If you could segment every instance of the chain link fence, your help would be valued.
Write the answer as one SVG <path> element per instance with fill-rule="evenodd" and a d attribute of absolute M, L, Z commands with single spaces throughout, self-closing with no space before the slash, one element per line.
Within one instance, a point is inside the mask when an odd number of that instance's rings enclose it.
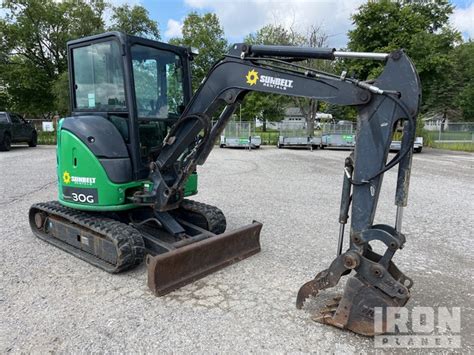
<path fill-rule="evenodd" d="M 241 121 L 235 121 L 233 120 L 227 124 L 220 138 L 220 147 L 247 147 L 256 148 L 260 147 L 261 143 L 261 138 L 256 132 L 255 122 Z"/>
<path fill-rule="evenodd" d="M 322 137 L 322 145 L 328 147 L 335 147 L 352 148 L 355 144 L 356 124 L 351 121 L 340 121 L 336 123 L 321 123 Z"/>
<path fill-rule="evenodd" d="M 434 126 L 427 126 L 425 129 L 430 138 L 432 142 L 437 143 L 474 143 L 474 123 L 464 122 L 454 122 L 456 123 L 441 124 Z"/>
<path fill-rule="evenodd" d="M 356 129 L 356 125 L 354 122 L 348 121 L 341 121 L 337 123 L 321 123 L 320 126 L 323 134 L 355 134 Z"/>
<path fill-rule="evenodd" d="M 223 133 L 226 137 L 239 138 L 247 138 L 247 140 L 249 136 L 255 135 L 255 126 L 256 125 L 251 122 L 246 122 L 232 121 L 228 123 L 228 124 L 225 128 Z"/>

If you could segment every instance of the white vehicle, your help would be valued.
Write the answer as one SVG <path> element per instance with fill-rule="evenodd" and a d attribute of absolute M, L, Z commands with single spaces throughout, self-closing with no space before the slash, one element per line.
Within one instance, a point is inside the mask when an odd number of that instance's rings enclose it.
<path fill-rule="evenodd" d="M 423 137 L 417 137 L 415 138 L 414 147 L 414 152 L 419 153 L 421 153 L 423 146 Z M 401 148 L 401 141 L 392 141 L 390 148 L 391 151 L 399 151 Z"/>

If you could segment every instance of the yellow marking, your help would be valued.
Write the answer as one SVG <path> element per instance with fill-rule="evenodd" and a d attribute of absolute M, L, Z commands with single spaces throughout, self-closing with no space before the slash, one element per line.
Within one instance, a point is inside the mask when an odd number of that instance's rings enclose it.
<path fill-rule="evenodd" d="M 246 82 L 251 86 L 256 84 L 258 79 L 259 79 L 258 74 L 254 69 L 253 69 L 249 71 L 246 76 L 247 81 Z"/>

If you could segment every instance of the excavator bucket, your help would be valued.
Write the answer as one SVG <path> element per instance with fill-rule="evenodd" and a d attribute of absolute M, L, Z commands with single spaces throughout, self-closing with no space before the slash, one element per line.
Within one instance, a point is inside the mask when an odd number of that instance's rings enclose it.
<path fill-rule="evenodd" d="M 377 329 L 374 322 L 374 310 L 376 307 L 385 309 L 388 307 L 402 307 L 406 303 L 407 299 L 391 298 L 376 288 L 367 283 L 363 279 L 356 276 L 348 278 L 342 297 L 336 297 L 330 302 L 317 314 L 313 315 L 312 319 L 317 322 L 334 326 L 340 328 L 350 330 L 358 334 L 369 336 L 373 336 L 377 334 Z M 386 324 L 377 328 L 380 330 L 387 329 Z"/>
<path fill-rule="evenodd" d="M 260 243 L 260 232 L 263 224 L 254 221 L 252 224 L 218 235 L 213 234 L 208 238 L 176 249 L 172 251 L 154 256 L 148 255 L 146 259 L 148 274 L 148 286 L 153 291 L 156 296 L 162 296 L 185 285 L 257 253 L 261 250 Z"/>
<path fill-rule="evenodd" d="M 333 287 L 340 281 L 341 276 L 348 275 L 353 269 L 357 272 L 347 280 L 343 295 L 334 298 L 315 314 L 311 318 L 317 322 L 349 330 L 361 335 L 370 336 L 383 333 L 387 327 L 387 323 L 376 325 L 374 316 L 376 308 L 386 309 L 388 307 L 394 308 L 404 307 L 410 296 L 410 289 L 414 282 L 404 275 L 391 260 L 386 264 L 379 255 L 367 249 L 363 256 L 353 251 L 349 251 L 337 257 L 332 263 L 329 268 L 321 272 L 312 280 L 304 284 L 299 290 L 296 303 L 298 309 L 302 308 L 307 298 L 319 295 L 320 291 Z"/>

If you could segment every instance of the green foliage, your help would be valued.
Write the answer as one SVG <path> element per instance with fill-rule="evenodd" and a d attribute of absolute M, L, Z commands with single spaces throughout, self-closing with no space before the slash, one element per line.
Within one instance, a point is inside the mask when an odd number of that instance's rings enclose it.
<path fill-rule="evenodd" d="M 452 61 L 454 64 L 454 69 L 451 73 L 453 82 L 451 86 L 452 91 L 456 93 L 454 98 L 454 102 L 460 110 L 463 120 L 468 121 L 474 121 L 474 84 L 473 80 L 474 72 L 474 42 L 470 41 L 455 48 L 451 55 Z"/>
<path fill-rule="evenodd" d="M 433 2 L 393 1 L 384 0 L 375 2 L 369 2 L 361 6 L 353 18 L 356 29 L 349 31 L 348 48 L 353 51 L 378 52 L 389 52 L 403 47 L 414 62 L 422 82 L 423 94 L 423 101 L 422 112 L 431 111 L 439 112 L 453 107 L 453 101 L 457 94 L 453 90 L 455 81 L 452 77 L 455 64 L 452 55 L 456 45 L 461 43 L 460 34 L 449 26 L 449 15 L 453 12 L 453 7 L 447 0 L 441 0 Z M 344 64 L 361 79 L 374 78 L 381 72 L 382 64 L 368 61 L 346 61 Z"/>
<path fill-rule="evenodd" d="M 6 91 L 2 91 L 1 93 L 0 91 L 0 111 L 4 111 L 8 110 L 9 105 L 10 107 L 9 101 L 9 97 Z"/>
<path fill-rule="evenodd" d="M 333 118 L 337 120 L 345 120 L 356 121 L 357 117 L 357 111 L 354 107 L 350 106 L 344 106 L 329 104 L 324 104 L 320 110 L 326 113 L 331 114 L 332 114 Z"/>
<path fill-rule="evenodd" d="M 157 22 L 149 18 L 149 13 L 143 6 L 139 5 L 131 6 L 127 4 L 117 7 L 113 7 L 112 24 L 108 29 L 109 30 L 121 31 L 128 34 L 143 37 L 147 37 L 156 40 L 161 39 Z"/>
<path fill-rule="evenodd" d="M 262 144 L 263 145 L 270 145 L 275 146 L 277 143 L 280 135 L 279 131 L 273 131 L 267 130 L 269 131 L 258 130 L 257 128 L 256 133 L 256 134 L 260 136 Z"/>
<path fill-rule="evenodd" d="M 48 73 L 37 66 L 30 60 L 21 56 L 12 56 L 8 64 L 4 65 L 0 70 L 3 79 L 7 85 L 9 100 L 8 110 L 25 113 L 29 115 L 38 116 L 53 111 L 54 107 L 54 97 L 51 92 L 51 87 L 53 79 L 48 75 Z"/>
<path fill-rule="evenodd" d="M 30 115 L 51 114 L 55 109 L 55 98 L 53 92 L 53 86 L 60 74 L 67 70 L 66 51 L 66 42 L 71 39 L 102 32 L 104 23 L 102 17 L 105 5 L 102 0 L 92 2 L 80 1 L 71 1 L 59 2 L 51 0 L 8 0 L 3 2 L 3 8 L 6 12 L 5 18 L 0 19 L 0 36 L 2 40 L 1 49 L 6 55 L 6 60 L 0 62 L 0 72 L 11 99 L 9 103 L 10 109 L 26 113 Z"/>
<path fill-rule="evenodd" d="M 250 34 L 245 38 L 244 42 L 250 44 L 275 45 L 295 45 L 304 42 L 304 38 L 299 34 L 293 31 L 290 31 L 279 25 L 266 25 L 256 32 L 257 33 Z"/>
<path fill-rule="evenodd" d="M 52 132 L 48 132 L 40 131 L 38 133 L 38 144 L 43 145 L 56 145 L 56 131 Z"/>
<path fill-rule="evenodd" d="M 183 23 L 182 38 L 175 38 L 168 41 L 172 44 L 190 47 L 198 49 L 199 53 L 194 59 L 192 63 L 192 69 L 193 75 L 192 84 L 193 90 L 197 90 L 202 80 L 204 79 L 215 62 L 222 58 L 227 49 L 227 42 L 224 36 L 224 32 L 216 15 L 211 13 L 200 15 L 195 12 L 191 12 L 185 19 Z"/>
<path fill-rule="evenodd" d="M 471 82 L 464 87 L 459 93 L 457 97 L 455 102 L 458 104 L 462 111 L 463 119 L 466 121 L 474 121 L 474 84 Z"/>
<path fill-rule="evenodd" d="M 55 110 L 59 115 L 63 117 L 69 115 L 69 79 L 68 72 L 66 71 L 59 75 L 57 79 L 53 83 L 52 89 L 52 93 L 54 96 Z"/>
<path fill-rule="evenodd" d="M 56 112 L 66 114 L 69 109 L 69 96 L 67 70 L 67 41 L 99 33 L 104 32 L 104 11 L 107 5 L 104 0 L 89 1 L 85 0 L 65 1 L 43 0 L 5 0 L 2 6 L 6 14 L 0 21 L 0 76 L 7 93 L 0 94 L 0 106 L 16 111 L 35 116 L 50 116 Z M 157 23 L 149 18 L 146 9 L 141 6 L 124 6 L 113 8 L 112 25 L 108 30 L 120 30 L 132 34 L 159 39 L 159 34 Z"/>
<path fill-rule="evenodd" d="M 445 143 L 439 142 L 437 143 L 433 143 L 431 146 L 434 148 L 450 150 L 459 151 L 474 152 L 474 143 L 470 142 L 462 143 Z"/>
<path fill-rule="evenodd" d="M 252 120 L 255 118 L 271 121 L 280 121 L 284 115 L 284 110 L 288 103 L 288 98 L 281 95 L 257 93 L 258 92 L 250 92 L 245 98 L 242 104 L 242 116 L 247 120 Z"/>
<path fill-rule="evenodd" d="M 264 130 L 266 130 L 265 121 L 280 121 L 284 116 L 284 109 L 288 106 L 291 101 L 287 96 L 272 94 L 268 94 L 257 92 L 250 92 L 245 98 L 242 107 L 242 115 L 247 119 L 251 119 L 258 118 L 264 120 Z M 250 44 L 279 45 L 290 45 L 297 41 L 297 36 L 281 26 L 268 25 L 263 27 L 255 33 L 247 36 L 244 40 L 245 43 Z"/>
<path fill-rule="evenodd" d="M 44 71 L 46 75 L 52 79 L 60 72 L 66 70 L 66 42 L 71 39 L 97 33 L 103 30 L 103 24 L 102 15 L 106 4 L 101 0 L 92 2 L 80 1 L 72 1 L 58 2 L 51 0 L 9 0 L 4 2 L 4 7 L 7 12 L 6 18 L 1 20 L 1 30 L 5 48 L 8 52 L 17 54 L 31 61 L 33 65 Z"/>

